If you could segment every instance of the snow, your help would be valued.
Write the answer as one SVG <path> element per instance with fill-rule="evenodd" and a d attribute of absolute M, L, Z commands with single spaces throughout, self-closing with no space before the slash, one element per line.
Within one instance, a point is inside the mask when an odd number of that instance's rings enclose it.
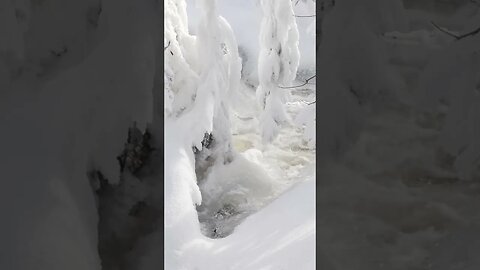
<path fill-rule="evenodd" d="M 448 32 L 460 35 L 479 28 L 480 9 L 477 1 L 404 0 L 326 1 L 229 0 L 217 1 L 201 0 L 131 1 L 125 0 L 49 1 L 8 0 L 0 2 L 0 140 L 2 144 L 0 195 L 0 269 L 106 269 L 113 265 L 128 269 L 214 270 L 237 269 L 392 269 L 475 269 L 479 268 L 480 229 L 479 198 L 480 154 L 479 33 L 458 40 L 432 25 L 431 20 Z M 143 132 L 147 126 L 152 135 L 155 150 L 145 171 L 137 175 L 121 172 L 116 157 L 124 150 L 127 130 L 134 124 Z M 97 194 L 101 183 L 92 186 L 91 174 L 101 173 L 112 187 L 119 187 L 118 200 L 99 207 L 107 198 Z M 139 201 L 151 209 L 151 219 L 124 215 Z M 107 243 L 116 233 L 126 240 L 126 248 Z M 164 41 L 160 40 L 162 11 L 164 18 Z M 318 3 L 321 13 L 311 18 Z M 166 134 L 160 134 L 162 119 Z M 318 31 L 320 44 L 314 43 Z M 314 127 L 318 124 L 318 141 Z M 320 61 L 316 64 L 317 47 Z M 314 26 L 318 18 L 321 28 Z"/>
<path fill-rule="evenodd" d="M 403 7 L 401 1 L 370 1 L 360 4 L 345 1 L 339 2 L 323 20 L 322 39 L 319 55 L 325 60 L 320 62 L 319 93 L 317 107 L 320 117 L 316 120 L 319 126 L 319 148 L 320 159 L 317 177 L 317 208 L 321 214 L 318 223 L 318 248 L 321 252 L 320 265 L 330 269 L 461 269 L 478 268 L 479 262 L 471 252 L 478 253 L 479 218 L 478 211 L 478 134 L 478 90 L 478 60 L 473 48 L 478 48 L 478 35 L 457 41 L 433 27 L 430 20 L 456 33 L 465 33 L 478 27 L 478 9 L 465 1 L 403 1 Z"/>
<path fill-rule="evenodd" d="M 165 47 L 177 35 L 190 37 L 182 41 L 175 40 L 170 44 L 174 50 L 173 55 L 166 50 L 166 74 L 172 80 L 166 80 L 167 88 L 174 90 L 167 94 L 167 112 L 165 116 L 165 246 L 165 269 L 289 269 L 294 265 L 313 270 L 315 265 L 314 160 L 313 126 L 314 122 L 314 109 L 306 108 L 315 96 L 311 85 L 305 86 L 299 94 L 294 89 L 280 90 L 293 97 L 288 101 L 278 95 L 285 118 L 294 118 L 301 113 L 297 124 L 289 123 L 276 131 L 276 139 L 266 145 L 261 135 L 261 108 L 257 104 L 250 74 L 252 65 L 239 58 L 245 56 L 239 48 L 255 48 L 263 41 L 238 27 L 244 19 L 236 7 L 248 17 L 261 7 L 247 3 L 231 2 L 232 6 L 227 6 L 224 1 L 205 1 L 187 2 L 189 31 L 186 30 L 185 1 L 168 1 L 169 10 L 167 20 Z M 284 73 L 276 75 L 279 83 L 291 84 L 296 76 L 299 58 L 298 47 L 298 35 L 289 1 L 284 1 L 284 8 L 276 11 L 289 13 L 292 19 L 285 21 L 285 30 L 277 32 L 283 36 L 279 42 L 284 46 L 286 58 L 264 63 L 248 56 L 248 60 L 261 65 L 275 65 L 275 61 L 284 65 Z M 158 262 L 158 232 L 143 242 L 141 249 L 146 251 L 140 262 L 141 269 L 154 269 Z M 183 99 L 183 94 L 192 92 L 193 98 L 177 113 L 173 113 L 176 99 Z M 266 1 L 266 10 L 273 9 L 275 3 Z M 179 52 L 175 47 L 191 46 L 189 55 L 186 48 Z M 255 32 L 258 27 L 249 22 L 250 32 Z M 304 124 L 309 129 L 308 136 L 303 135 Z M 272 237 L 272 227 L 278 230 L 278 236 Z M 294 203 L 299 205 L 299 209 L 285 206 Z M 306 140 L 310 140 L 310 148 L 305 148 Z M 183 21 L 174 28 L 172 23 Z M 188 77 L 189 72 L 198 75 Z M 261 81 L 267 81 L 260 75 Z M 177 78 L 185 78 L 180 82 Z"/>
<path fill-rule="evenodd" d="M 165 269 L 181 269 L 180 262 L 178 259 L 178 251 L 184 243 L 190 240 L 201 236 L 199 224 L 194 204 L 200 204 L 201 200 L 201 194 L 196 182 L 193 165 L 193 155 L 188 148 L 183 148 L 182 141 L 175 138 L 174 130 L 182 130 L 167 122 L 165 122 L 165 140 L 169 142 L 164 151 L 167 158 L 165 160 L 165 174 L 164 197 L 165 209 L 165 245 L 166 249 L 165 258 Z"/>
<path fill-rule="evenodd" d="M 29 63 L 22 63 L 22 71 L 10 82 L 10 87 L 1 91 L 1 125 L 12 132 L 2 132 L 0 136 L 5 155 L 0 164 L 3 178 L 0 196 L 2 200 L 1 212 L 6 216 L 1 226 L 2 250 L 0 269 L 100 269 L 100 259 L 97 250 L 97 216 L 94 196 L 87 177 L 87 171 L 100 168 L 112 183 L 118 182 L 119 169 L 115 158 L 122 150 L 126 130 L 135 120 L 141 126 L 152 120 L 152 87 L 154 71 L 153 61 L 155 45 L 154 28 L 149 20 L 155 17 L 154 10 L 145 3 L 130 3 L 126 1 L 103 1 L 103 11 L 109 19 L 99 26 L 107 33 L 102 41 L 88 55 L 79 52 L 83 42 L 68 40 L 74 45 L 62 60 L 65 68 L 57 70 L 52 66 L 45 66 L 40 59 L 47 57 L 52 61 L 57 61 L 47 50 L 53 44 L 38 43 L 36 48 L 24 48 Z M 47 42 L 57 42 L 56 38 L 69 40 L 63 34 L 48 32 L 57 30 L 82 29 L 86 25 L 82 13 L 92 2 L 77 2 L 70 9 L 60 4 L 47 3 L 31 10 L 31 22 L 38 22 L 25 33 L 24 42 L 29 44 L 40 36 Z M 56 19 L 48 4 L 63 11 L 62 15 L 71 18 L 62 24 L 53 23 L 56 27 L 46 27 Z M 85 37 L 73 31 L 66 33 L 85 41 Z"/>
<path fill-rule="evenodd" d="M 441 136 L 440 142 L 448 152 L 454 155 L 459 155 L 458 159 L 455 163 L 456 168 L 461 172 L 461 178 L 466 179 L 472 178 L 478 164 L 480 149 L 478 145 L 478 135 L 480 134 L 478 129 L 480 118 L 478 109 L 480 102 L 478 90 L 478 57 L 475 51 L 478 45 L 479 39 L 477 35 L 473 37 L 463 40 L 437 53 L 433 54 L 433 60 L 427 64 L 424 75 L 420 79 L 420 84 L 424 90 L 420 92 L 421 104 L 429 105 L 434 108 L 444 103 L 448 104 L 450 107 L 447 114 Z M 452 66 L 461 66 L 465 69 L 456 69 Z"/>
<path fill-rule="evenodd" d="M 228 21 L 233 30 L 239 46 L 239 49 L 242 53 L 242 75 L 246 82 L 254 84 L 258 84 L 258 64 L 257 60 L 260 52 L 260 46 L 258 38 L 260 33 L 260 26 L 262 18 L 262 11 L 260 1 L 254 0 L 223 0 L 217 1 L 219 13 Z M 309 73 L 314 73 L 315 67 L 315 19 L 311 18 L 297 18 L 296 22 L 298 26 L 299 38 L 299 48 L 303 55 L 300 55 L 299 69 L 303 72 Z M 189 29 L 192 34 L 196 34 L 199 17 L 196 0 L 188 0 L 186 3 L 189 20 Z M 305 15 L 310 15 L 315 13 L 315 4 L 311 1 L 301 1 L 293 7 L 296 14 Z"/>
<path fill-rule="evenodd" d="M 264 142 L 271 142 L 277 135 L 281 126 L 290 121 L 284 110 L 284 104 L 287 98 L 286 91 L 280 88 L 280 85 L 289 86 L 296 76 L 299 62 L 300 53 L 298 49 L 299 36 L 291 1 L 274 1 L 266 0 L 261 2 L 263 14 L 259 39 L 260 39 L 260 49 L 258 61 L 259 83 L 256 93 L 259 104 L 264 111 L 260 117 L 260 124 L 262 128 L 262 137 Z"/>
<path fill-rule="evenodd" d="M 193 204 L 199 202 L 199 191 L 195 181 L 195 176 L 191 174 L 192 156 L 188 157 L 187 151 L 183 150 L 176 154 L 178 147 L 172 133 L 167 131 L 165 139 L 172 143 L 166 149 L 166 154 L 165 203 L 166 207 L 165 211 L 165 269 L 288 269 L 294 265 L 301 265 L 305 269 L 314 269 L 315 223 L 314 204 L 315 196 L 314 182 L 312 178 L 298 185 L 255 214 L 249 217 L 235 229 L 233 234 L 225 238 L 217 240 L 209 239 L 201 234 L 196 211 Z M 253 162 L 240 159 L 228 166 L 237 169 L 215 168 L 216 172 L 211 175 L 214 181 L 207 180 L 209 187 L 228 190 L 224 185 L 242 185 L 248 188 L 248 198 L 254 200 L 269 193 L 271 186 L 267 177 L 253 170 Z M 223 194 L 222 199 L 231 201 L 237 197 L 233 194 Z M 239 179 L 226 181 L 226 177 L 231 178 L 237 175 L 251 182 L 246 182 Z M 250 169 L 253 178 L 238 171 Z M 225 201 L 206 197 L 202 200 L 211 200 L 216 203 L 221 203 Z M 218 196 L 213 189 L 207 196 Z M 298 204 L 299 208 L 290 207 L 291 202 Z M 168 130 L 175 130 L 172 125 L 167 123 Z M 196 197 L 196 201 L 191 200 Z"/>
<path fill-rule="evenodd" d="M 272 173 L 284 171 L 274 167 L 277 163 L 277 157 L 269 159 L 264 155 L 273 154 L 278 155 L 279 149 L 273 149 L 265 154 L 253 148 L 244 151 L 232 163 L 213 167 L 207 179 L 200 183 L 201 194 L 192 168 L 194 161 L 193 153 L 181 145 L 188 145 L 188 140 L 180 134 L 189 134 L 183 130 L 188 126 L 180 119 L 173 122 L 167 120 L 165 128 L 165 141 L 169 142 L 165 149 L 165 228 L 165 269 L 289 269 L 289 266 L 301 265 L 307 269 L 313 269 L 315 264 L 315 190 L 313 177 L 302 181 L 292 188 L 284 182 L 269 177 Z M 217 239 L 206 238 L 201 232 L 195 205 L 201 202 L 204 207 L 214 210 L 226 203 L 236 205 L 238 211 L 245 211 L 251 214 L 246 220 L 234 228 L 233 233 L 225 238 Z M 143 269 L 149 269 L 156 255 L 154 249 L 151 254 L 146 255 Z M 259 134 L 255 132 L 259 144 L 261 144 Z M 300 207 L 288 207 L 293 202 Z M 272 234 L 272 225 L 276 231 Z M 278 199 L 274 198 L 283 193 Z"/>
<path fill-rule="evenodd" d="M 313 269 L 315 265 L 315 218 L 314 209 L 315 205 L 314 180 L 310 179 L 296 186 L 256 214 L 251 216 L 243 223 L 236 228 L 235 233 L 229 237 L 213 242 L 193 241 L 186 245 L 186 252 L 192 252 L 197 253 L 192 264 L 200 269 L 289 269 L 296 267 L 303 269 Z M 295 208 L 291 207 L 293 201 L 301 207 Z M 216 265 L 211 265 L 213 260 Z"/>
<path fill-rule="evenodd" d="M 312 139 L 312 110 L 305 111 L 301 123 L 280 129 L 276 140 L 267 145 L 262 144 L 258 119 L 259 112 L 248 75 L 257 73 L 257 56 L 249 51 L 249 68 L 243 69 L 239 44 L 258 51 L 259 37 L 241 30 L 238 19 L 231 26 L 229 16 L 238 14 L 232 10 L 216 9 L 216 1 L 198 1 L 194 31 L 190 32 L 185 0 L 156 1 L 99 0 L 79 1 L 16 1 L 1 1 L 0 10 L 0 119 L 3 156 L 1 160 L 0 207 L 3 217 L 0 227 L 0 269 L 107 269 L 113 265 L 134 269 L 230 269 L 270 269 L 295 265 L 310 269 L 314 267 L 314 145 L 305 148 L 303 125 L 309 126 L 308 138 Z M 142 132 L 147 126 L 153 135 L 153 146 L 162 150 L 160 124 L 163 116 L 165 120 L 164 158 L 152 158 L 154 169 L 165 166 L 165 176 L 153 169 L 152 174 L 134 175 L 122 172 L 116 158 L 124 150 L 128 129 L 135 124 Z M 165 205 L 165 219 L 144 220 L 126 215 L 129 206 L 144 198 L 144 204 Z M 285 113 L 294 119 L 316 97 L 310 84 L 301 94 L 290 91 L 293 99 L 284 104 Z M 243 214 L 216 222 L 221 237 L 211 238 L 205 224 L 212 221 L 218 209 L 226 212 L 228 203 Z M 110 197 L 101 194 L 102 182 L 92 182 L 96 172 L 107 179 L 108 187 L 120 190 Z M 259 7 L 250 2 L 252 9 L 244 9 L 246 17 L 260 15 Z M 202 145 L 204 135 L 211 132 L 216 141 L 212 146 Z M 199 179 L 198 166 L 214 162 L 203 173 L 206 177 Z M 164 41 L 160 41 L 162 6 L 165 18 Z M 260 23 L 259 17 L 250 24 L 250 32 L 258 31 Z M 132 244 L 126 248 L 108 243 L 117 236 L 120 240 L 111 243 Z M 145 232 L 133 222 L 150 222 Z M 296 62 L 288 75 L 289 83 L 296 75 Z M 166 97 L 165 111 L 159 102 L 162 94 Z M 164 266 L 161 252 L 164 243 L 166 248 Z M 155 216 L 160 217 L 162 211 L 153 207 Z M 299 208 L 286 207 L 298 200 Z M 279 230 L 275 236 L 271 234 L 273 225 Z M 210 210 L 204 216 L 200 207 Z M 162 242 L 162 224 L 166 241 Z M 161 63 L 166 68 L 162 77 Z M 162 46 L 165 62 L 161 61 Z"/>
<path fill-rule="evenodd" d="M 170 82 L 165 84 L 165 95 L 167 95 L 165 104 L 165 108 L 167 115 L 175 113 L 178 114 L 181 109 L 190 105 L 193 96 L 195 92 L 195 85 L 198 80 L 197 67 L 193 66 L 197 61 L 193 58 L 195 54 L 191 55 L 194 50 L 195 39 L 188 34 L 187 23 L 187 18 L 185 12 L 185 6 L 176 6 L 182 4 L 182 2 L 176 3 L 168 0 L 165 4 L 165 22 L 164 47 L 168 49 L 167 57 L 165 57 L 165 82 Z"/>

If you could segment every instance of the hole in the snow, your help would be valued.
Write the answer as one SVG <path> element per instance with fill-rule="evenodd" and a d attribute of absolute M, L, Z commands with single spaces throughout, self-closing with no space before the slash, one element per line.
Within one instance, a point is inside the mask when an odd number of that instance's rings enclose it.
<path fill-rule="evenodd" d="M 201 205 L 197 206 L 197 211 L 202 233 L 206 236 L 212 238 L 223 238 L 233 233 L 234 229 L 243 222 L 246 218 L 268 202 L 274 197 L 275 191 L 275 186 L 270 178 L 263 169 L 240 154 L 233 155 L 229 162 L 221 162 L 222 159 L 218 159 L 218 155 L 214 138 L 210 135 L 206 134 L 202 151 L 195 151 L 196 167 L 196 172 L 199 186 L 202 196 L 202 201 Z"/>

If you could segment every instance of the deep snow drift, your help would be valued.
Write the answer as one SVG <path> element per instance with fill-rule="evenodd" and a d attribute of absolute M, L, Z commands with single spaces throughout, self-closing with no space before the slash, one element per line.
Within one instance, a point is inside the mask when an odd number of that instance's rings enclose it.
<path fill-rule="evenodd" d="M 318 248 L 321 255 L 318 264 L 325 269 L 476 269 L 480 267 L 478 256 L 472 255 L 480 253 L 479 178 L 478 121 L 479 81 L 478 51 L 480 35 L 474 35 L 458 40 L 433 25 L 431 20 L 446 31 L 460 35 L 480 28 L 480 7 L 473 1 L 361 1 L 338 1 L 338 3 L 323 20 L 322 37 L 319 54 L 321 58 L 317 109 L 320 117 L 317 121 L 320 130 L 318 151 L 321 157 L 317 178 L 318 218 Z"/>

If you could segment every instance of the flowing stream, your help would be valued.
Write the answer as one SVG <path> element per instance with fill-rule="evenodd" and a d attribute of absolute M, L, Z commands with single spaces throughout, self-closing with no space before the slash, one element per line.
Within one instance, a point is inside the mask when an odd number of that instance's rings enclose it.
<path fill-rule="evenodd" d="M 314 84 L 301 88 L 288 90 L 291 95 L 289 100 L 286 104 L 286 110 L 291 119 L 292 123 L 283 127 L 278 137 L 271 144 L 265 145 L 261 142 L 258 120 L 256 116 L 259 112 L 255 110 L 254 89 L 245 87 L 244 91 L 247 93 L 245 99 L 249 104 L 244 111 L 236 111 L 232 117 L 232 123 L 233 147 L 237 153 L 233 161 L 228 165 L 216 164 L 209 168 L 203 179 L 197 179 L 202 193 L 202 204 L 197 209 L 203 233 L 207 236 L 213 238 L 224 238 L 233 232 L 235 227 L 250 215 L 262 208 L 296 183 L 300 182 L 314 173 L 315 163 L 315 148 L 309 148 L 303 138 L 303 128 L 296 126 L 293 121 L 299 112 L 315 99 Z"/>

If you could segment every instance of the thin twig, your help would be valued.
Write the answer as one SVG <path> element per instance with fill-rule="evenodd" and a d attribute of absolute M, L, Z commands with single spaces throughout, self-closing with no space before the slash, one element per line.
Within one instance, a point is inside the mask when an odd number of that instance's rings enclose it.
<path fill-rule="evenodd" d="M 316 103 L 316 99 L 315 101 L 308 103 L 307 104 L 307 105 L 311 105 Z"/>
<path fill-rule="evenodd" d="M 480 32 L 480 27 L 470 32 L 459 36 L 444 29 L 439 26 L 432 21 L 431 20 L 432 25 L 438 29 L 440 31 L 448 35 L 453 37 L 457 40 L 460 40 L 466 37 L 475 35 L 476 34 Z"/>
<path fill-rule="evenodd" d="M 459 37 L 459 39 L 460 39 L 464 38 L 468 36 L 472 36 L 480 32 L 480 27 L 470 32 Z"/>
<path fill-rule="evenodd" d="M 282 86 L 278 86 L 279 88 L 286 89 L 295 88 L 304 86 L 309 83 L 309 81 L 316 77 L 316 75 L 313 75 L 313 76 L 307 79 L 303 84 L 295 86 L 284 87 Z"/>
<path fill-rule="evenodd" d="M 356 90 L 355 91 L 351 85 L 350 84 L 349 91 L 349 92 L 353 94 L 353 95 L 357 101 L 358 104 L 361 105 L 362 105 L 363 101 L 362 103 L 362 99 L 361 97 Z"/>
<path fill-rule="evenodd" d="M 440 31 L 448 35 L 453 37 L 458 40 L 459 38 L 460 37 L 442 28 L 432 21 L 431 20 L 431 24 Z"/>
<path fill-rule="evenodd" d="M 164 51 L 170 46 L 171 42 L 170 40 L 165 48 L 164 46 Z"/>

